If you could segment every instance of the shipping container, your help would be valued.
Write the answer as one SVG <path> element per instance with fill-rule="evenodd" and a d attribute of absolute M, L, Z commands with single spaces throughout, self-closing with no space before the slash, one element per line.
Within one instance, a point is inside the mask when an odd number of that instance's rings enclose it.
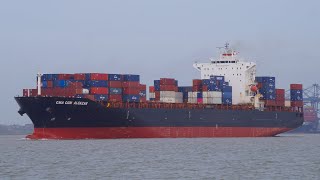
<path fill-rule="evenodd" d="M 255 78 L 256 82 L 261 83 L 275 83 L 275 77 L 263 76 L 258 76 Z"/>
<path fill-rule="evenodd" d="M 83 81 L 86 80 L 86 75 L 83 73 L 78 73 L 74 74 L 74 80 L 79 80 Z"/>
<path fill-rule="evenodd" d="M 220 89 L 216 84 L 209 84 L 208 87 L 208 91 L 221 91 L 221 87 Z"/>
<path fill-rule="evenodd" d="M 203 79 L 202 81 L 202 85 L 207 85 L 212 84 L 216 85 L 216 81 L 215 81 L 212 79 Z"/>
<path fill-rule="evenodd" d="M 155 93 L 149 93 L 149 98 L 152 99 L 150 98 L 155 98 Z"/>
<path fill-rule="evenodd" d="M 222 98 L 221 97 L 219 98 L 214 98 L 210 97 L 209 99 L 209 97 L 205 97 L 204 99 L 203 97 L 203 104 L 222 104 Z"/>
<path fill-rule="evenodd" d="M 95 100 L 98 101 L 108 101 L 108 95 L 102 94 L 97 94 L 95 95 L 94 96 Z"/>
<path fill-rule="evenodd" d="M 146 91 L 146 89 L 147 89 L 145 84 L 139 84 L 139 87 L 140 91 Z"/>
<path fill-rule="evenodd" d="M 123 81 L 132 81 L 139 82 L 140 80 L 140 76 L 138 75 L 128 74 L 124 74 L 126 75 L 122 75 L 123 79 Z"/>
<path fill-rule="evenodd" d="M 222 103 L 228 105 L 232 105 L 232 98 L 222 98 Z"/>
<path fill-rule="evenodd" d="M 149 86 L 149 93 L 154 93 L 155 91 L 155 90 L 154 86 Z"/>
<path fill-rule="evenodd" d="M 303 103 L 304 105 L 303 101 L 291 101 L 291 107 L 303 107 Z"/>
<path fill-rule="evenodd" d="M 194 88 L 191 90 L 196 91 L 202 91 L 203 89 L 202 90 L 202 85 L 198 86 L 195 85 L 191 88 Z"/>
<path fill-rule="evenodd" d="M 160 85 L 175 85 L 176 87 L 176 84 L 175 79 L 171 78 L 160 78 Z"/>
<path fill-rule="evenodd" d="M 302 90 L 303 89 L 303 85 L 301 84 L 290 84 L 290 89 L 295 90 Z"/>
<path fill-rule="evenodd" d="M 122 94 L 122 88 L 109 88 L 109 94 Z"/>
<path fill-rule="evenodd" d="M 123 88 L 122 93 L 125 95 L 136 95 L 140 93 L 140 92 L 139 88 Z"/>
<path fill-rule="evenodd" d="M 108 81 L 109 88 L 122 88 L 122 82 L 120 81 Z"/>
<path fill-rule="evenodd" d="M 202 84 L 202 80 L 200 79 L 193 79 L 193 86 L 201 86 Z"/>
<path fill-rule="evenodd" d="M 122 79 L 123 79 L 121 74 L 109 74 L 108 76 L 108 80 L 111 81 L 122 81 Z"/>
<path fill-rule="evenodd" d="M 71 82 L 72 81 L 66 80 L 57 80 L 53 81 L 53 86 L 55 87 L 59 87 L 63 88 L 68 86 Z"/>
<path fill-rule="evenodd" d="M 222 96 L 222 92 L 220 91 L 211 91 L 207 92 L 201 92 L 203 93 L 203 97 L 206 98 L 220 98 L 221 100 Z"/>
<path fill-rule="evenodd" d="M 140 91 L 139 93 L 140 97 L 146 97 L 146 91 Z"/>
<path fill-rule="evenodd" d="M 104 87 L 93 87 L 91 88 L 90 89 L 90 94 L 108 94 L 109 90 L 108 88 Z"/>
<path fill-rule="evenodd" d="M 154 80 L 154 85 L 155 91 L 160 91 L 160 80 Z"/>
<path fill-rule="evenodd" d="M 102 80 L 90 80 L 85 82 L 85 87 L 108 87 L 108 81 Z"/>
<path fill-rule="evenodd" d="M 276 101 L 274 100 L 264 100 L 265 107 L 266 106 L 276 106 Z"/>
<path fill-rule="evenodd" d="M 120 94 L 110 94 L 109 97 L 109 101 L 112 102 L 121 102 L 122 100 L 122 95 Z"/>
<path fill-rule="evenodd" d="M 73 74 L 58 74 L 58 80 L 69 80 L 74 79 L 74 78 Z"/>
<path fill-rule="evenodd" d="M 139 82 L 133 81 L 126 81 L 122 82 L 122 87 L 125 88 L 138 88 L 140 84 Z"/>
<path fill-rule="evenodd" d="M 123 102 L 140 102 L 140 96 L 138 95 L 123 95 Z"/>
<path fill-rule="evenodd" d="M 232 86 L 223 86 L 222 88 L 222 92 L 232 92 Z"/>
<path fill-rule="evenodd" d="M 223 76 L 210 76 L 210 79 L 217 81 L 224 82 L 225 81 L 225 77 Z"/>
<path fill-rule="evenodd" d="M 108 74 L 102 73 L 91 73 L 90 76 L 90 80 L 99 81 L 108 81 Z"/>
<path fill-rule="evenodd" d="M 178 88 L 174 85 L 160 85 L 160 91 L 176 91 L 176 88 Z"/>

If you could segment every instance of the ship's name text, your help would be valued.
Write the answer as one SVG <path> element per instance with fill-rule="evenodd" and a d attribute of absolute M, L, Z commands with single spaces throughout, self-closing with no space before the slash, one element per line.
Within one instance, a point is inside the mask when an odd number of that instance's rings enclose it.
<path fill-rule="evenodd" d="M 88 105 L 88 102 L 76 101 L 56 101 L 56 104 L 61 105 L 65 105 L 63 104 L 68 105 L 80 105 L 84 106 Z"/>

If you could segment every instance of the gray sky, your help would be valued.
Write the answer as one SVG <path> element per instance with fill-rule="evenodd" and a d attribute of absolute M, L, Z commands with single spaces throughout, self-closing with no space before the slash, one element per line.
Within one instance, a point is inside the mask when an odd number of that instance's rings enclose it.
<path fill-rule="evenodd" d="M 319 51 L 320 43 L 320 14 L 318 1 L 301 1 L 297 2 L 286 0 L 249 1 L 179 0 L 144 1 L 134 0 L 72 1 L 10 1 L 0 1 L 0 71 L 1 79 L 0 124 L 18 124 L 31 123 L 30 119 L 17 115 L 18 106 L 14 101 L 13 97 L 22 93 L 22 89 L 35 87 L 35 76 L 38 71 L 52 73 L 96 72 L 119 73 L 134 73 L 141 74 L 141 81 L 150 85 L 153 79 L 157 79 L 161 77 L 176 77 L 183 86 L 191 83 L 191 78 L 200 78 L 200 73 L 193 69 L 192 64 L 195 60 L 206 62 L 208 58 L 216 55 L 216 47 L 222 45 L 227 41 L 239 51 L 241 55 L 258 63 L 257 75 L 275 75 L 278 87 L 289 89 L 289 83 L 303 83 L 306 87 L 315 82 L 319 83 L 318 72 L 320 65 Z"/>

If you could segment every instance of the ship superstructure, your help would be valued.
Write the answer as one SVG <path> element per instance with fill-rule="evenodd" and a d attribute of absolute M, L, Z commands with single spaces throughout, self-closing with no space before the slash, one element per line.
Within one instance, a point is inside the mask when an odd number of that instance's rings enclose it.
<path fill-rule="evenodd" d="M 228 42 L 220 53 L 218 58 L 214 59 L 210 59 L 210 62 L 204 63 L 199 63 L 197 62 L 193 64 L 193 67 L 201 72 L 201 79 L 210 79 L 211 76 L 225 76 L 225 81 L 229 83 L 229 85 L 233 87 L 232 95 L 233 97 L 233 104 L 244 104 L 253 102 L 253 98 L 256 93 L 251 91 L 251 87 L 255 85 L 256 67 L 256 63 L 252 62 L 248 62 L 241 60 L 238 56 L 239 53 L 229 47 Z"/>

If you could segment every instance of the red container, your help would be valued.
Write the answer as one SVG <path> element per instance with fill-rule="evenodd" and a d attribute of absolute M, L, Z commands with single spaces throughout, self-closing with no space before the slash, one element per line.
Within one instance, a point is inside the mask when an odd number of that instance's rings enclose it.
<path fill-rule="evenodd" d="M 290 89 L 295 90 L 302 90 L 303 89 L 303 85 L 301 84 L 290 84 Z"/>
<path fill-rule="evenodd" d="M 139 84 L 139 87 L 140 91 L 146 91 L 146 85 L 144 84 Z"/>
<path fill-rule="evenodd" d="M 138 82 L 129 81 L 125 81 L 123 82 L 122 83 L 122 87 L 126 88 L 125 87 L 127 88 L 128 87 L 134 87 L 138 88 L 140 83 Z"/>
<path fill-rule="evenodd" d="M 192 91 L 195 92 L 202 91 L 203 90 L 201 85 L 199 86 L 194 86 L 192 87 Z"/>
<path fill-rule="evenodd" d="M 29 90 L 30 89 L 23 89 L 23 95 L 24 97 L 28 97 L 29 93 L 28 94 Z"/>
<path fill-rule="evenodd" d="M 74 79 L 77 80 L 85 80 L 86 78 L 85 74 L 81 73 L 78 73 L 74 74 Z"/>
<path fill-rule="evenodd" d="M 108 79 L 108 74 L 100 73 L 91 73 L 90 75 L 90 79 L 93 80 L 103 80 L 107 81 Z"/>
<path fill-rule="evenodd" d="M 93 87 L 91 88 L 90 89 L 90 94 L 108 94 L 109 91 L 108 88 L 102 87 Z"/>
<path fill-rule="evenodd" d="M 84 97 L 93 101 L 95 101 L 94 95 L 85 95 Z"/>
<path fill-rule="evenodd" d="M 202 84 L 202 80 L 198 79 L 193 79 L 193 86 L 201 86 Z"/>
<path fill-rule="evenodd" d="M 303 101 L 291 101 L 291 107 L 303 107 Z"/>
<path fill-rule="evenodd" d="M 160 85 L 160 91 L 176 91 L 176 86 L 174 85 Z"/>
<path fill-rule="evenodd" d="M 265 106 L 276 106 L 276 101 L 274 100 L 264 100 L 265 104 Z"/>
<path fill-rule="evenodd" d="M 61 80 L 68 80 L 72 79 L 73 75 L 71 74 L 58 74 L 58 79 Z"/>
<path fill-rule="evenodd" d="M 38 94 L 38 90 L 36 89 L 30 89 L 30 96 L 37 96 Z"/>
<path fill-rule="evenodd" d="M 120 81 L 108 81 L 109 88 L 122 88 L 122 82 Z"/>
<path fill-rule="evenodd" d="M 285 105 L 285 100 L 276 100 L 276 106 L 280 106 L 284 107 Z"/>
<path fill-rule="evenodd" d="M 47 81 L 47 87 L 49 88 L 53 88 L 53 81 Z"/>
<path fill-rule="evenodd" d="M 208 86 L 207 85 L 203 85 L 202 87 L 202 91 L 208 91 Z"/>
<path fill-rule="evenodd" d="M 123 92 L 122 90 L 123 94 L 130 95 L 135 95 L 140 93 L 140 89 L 138 88 L 123 88 Z"/>
<path fill-rule="evenodd" d="M 121 102 L 122 100 L 122 95 L 113 94 L 111 95 L 110 93 L 109 97 L 109 101 L 114 102 Z"/>
<path fill-rule="evenodd" d="M 155 98 L 156 100 L 160 100 L 160 91 L 155 91 Z"/>
<path fill-rule="evenodd" d="M 83 89 L 82 88 L 79 88 L 75 89 L 75 94 L 83 94 Z"/>
<path fill-rule="evenodd" d="M 197 103 L 203 103 L 203 98 L 197 98 Z"/>
<path fill-rule="evenodd" d="M 69 84 L 69 87 L 74 88 L 82 88 L 83 86 L 82 82 L 73 82 Z"/>
<path fill-rule="evenodd" d="M 276 95 L 285 95 L 285 89 L 276 89 Z"/>
<path fill-rule="evenodd" d="M 160 78 L 160 85 L 175 85 L 175 79 L 171 78 Z"/>
<path fill-rule="evenodd" d="M 140 97 L 140 102 L 146 102 L 146 97 Z"/>
<path fill-rule="evenodd" d="M 149 86 L 149 93 L 154 93 L 155 91 L 155 90 L 154 86 Z"/>

